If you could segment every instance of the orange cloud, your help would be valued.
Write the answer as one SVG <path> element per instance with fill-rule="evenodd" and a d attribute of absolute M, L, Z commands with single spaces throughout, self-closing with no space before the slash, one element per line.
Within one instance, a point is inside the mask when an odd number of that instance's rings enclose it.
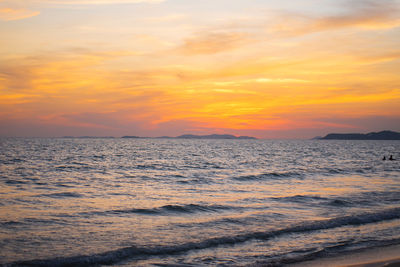
<path fill-rule="evenodd" d="M 138 3 L 159 3 L 164 1 L 166 0 L 24 0 L 24 4 L 27 5 L 41 4 L 60 5 L 95 5 L 116 4 L 128 4 L 133 3 L 131 4 Z M 8 2 L 14 1 L 12 0 L 5 0 Z"/>
<path fill-rule="evenodd" d="M 139 3 L 158 3 L 166 1 L 164 0 L 39 0 L 40 2 L 53 4 L 70 5 L 89 5 L 94 4 L 92 5 L 105 4 L 118 4 Z"/>
<path fill-rule="evenodd" d="M 122 4 L 151 3 L 158 3 L 166 1 L 164 0 L 26 0 L 19 2 L 12 0 L 4 0 L 0 2 L 0 20 L 7 21 L 24 19 L 39 15 L 41 13 L 38 11 L 31 10 L 31 8 L 38 7 L 45 5 L 49 6 L 62 5 L 99 5 Z"/>
<path fill-rule="evenodd" d="M 38 11 L 32 11 L 27 9 L 19 8 L 18 9 L 12 8 L 0 8 L 0 20 L 8 21 L 15 20 L 19 20 L 28 18 L 39 15 L 41 13 Z"/>
<path fill-rule="evenodd" d="M 188 55 L 209 54 L 214 54 L 235 49 L 245 44 L 251 42 L 247 34 L 240 32 L 214 32 L 208 33 L 201 33 L 190 38 L 186 39 L 184 45 L 180 48 L 182 52 Z"/>
<path fill-rule="evenodd" d="M 278 33 L 285 36 L 295 36 L 317 32 L 347 28 L 352 28 L 369 29 L 371 30 L 392 28 L 400 26 L 400 10 L 398 4 L 394 1 L 376 1 L 369 0 L 367 1 L 354 1 L 350 6 L 349 11 L 347 14 L 317 17 L 303 14 L 297 14 L 293 13 L 289 14 L 283 14 L 277 18 L 280 22 L 275 24 L 271 27 L 272 32 Z"/>
<path fill-rule="evenodd" d="M 373 64 L 398 60 L 400 59 L 400 51 L 389 51 L 384 53 L 376 55 L 372 55 L 364 56 L 360 58 L 360 62 L 362 62 L 366 64 Z"/>

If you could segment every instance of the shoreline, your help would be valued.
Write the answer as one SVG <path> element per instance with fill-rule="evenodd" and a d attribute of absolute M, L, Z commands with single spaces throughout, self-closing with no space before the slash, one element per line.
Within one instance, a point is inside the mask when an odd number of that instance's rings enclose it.
<path fill-rule="evenodd" d="M 374 248 L 368 248 L 358 251 L 351 253 L 344 253 L 340 255 L 329 257 L 329 256 L 322 258 L 286 265 L 292 267 L 315 267 L 319 266 L 330 267 L 394 267 L 400 267 L 400 245 L 391 245 L 389 246 L 380 247 Z"/>

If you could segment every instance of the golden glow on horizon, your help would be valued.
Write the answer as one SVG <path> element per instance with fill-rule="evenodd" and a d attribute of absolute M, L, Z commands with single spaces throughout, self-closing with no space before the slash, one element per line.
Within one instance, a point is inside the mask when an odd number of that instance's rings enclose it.
<path fill-rule="evenodd" d="M 102 13 L 109 1 L 87 1 L 83 7 L 75 1 L 38 1 L 28 1 L 26 6 L 17 6 L 8 1 L 0 2 L 0 16 L 3 35 L 8 38 L 0 48 L 0 119 L 4 125 L 25 124 L 38 128 L 43 126 L 74 129 L 71 134 L 80 135 L 79 129 L 102 129 L 93 135 L 117 135 L 132 134 L 153 136 L 188 133 L 223 132 L 267 137 L 270 130 L 294 132 L 298 129 L 354 129 L 369 130 L 353 123 L 358 120 L 386 117 L 399 121 L 400 115 L 400 78 L 398 74 L 400 55 L 400 26 L 399 3 L 395 1 L 357 1 L 358 5 L 350 6 L 343 14 L 335 15 L 330 14 L 306 15 L 299 11 L 271 13 L 268 20 L 263 19 L 264 14 L 247 4 L 249 13 L 241 20 L 235 20 L 235 10 L 231 16 L 221 10 L 221 18 L 200 21 L 202 11 L 180 14 L 173 1 L 118 1 L 123 6 L 113 5 L 110 14 L 91 15 L 89 21 L 78 17 L 77 22 L 69 21 L 74 5 L 83 18 L 91 8 L 99 8 Z M 132 27 L 110 24 L 101 31 L 102 17 L 111 23 L 121 17 L 116 8 L 146 9 L 146 2 L 152 2 L 152 7 L 158 10 L 158 17 L 149 11 L 139 19 L 130 21 Z M 51 16 L 53 11 L 64 16 L 63 24 Z M 64 27 L 64 32 L 55 32 L 52 22 L 58 27 Z M 4 130 L 1 135 L 13 135 Z M 264 5 L 272 11 L 273 6 Z"/>

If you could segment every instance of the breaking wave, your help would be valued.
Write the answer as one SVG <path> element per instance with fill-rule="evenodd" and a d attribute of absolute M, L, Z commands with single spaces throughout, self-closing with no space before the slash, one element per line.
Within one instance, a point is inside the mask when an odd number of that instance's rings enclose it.
<path fill-rule="evenodd" d="M 232 236 L 228 236 L 212 238 L 197 242 L 191 242 L 169 246 L 142 247 L 132 246 L 96 254 L 84 256 L 78 256 L 37 260 L 13 262 L 4 266 L 52 266 L 56 267 L 77 266 L 89 266 L 105 264 L 105 265 L 114 264 L 123 260 L 129 259 L 157 256 L 176 254 L 182 253 L 193 250 L 206 249 L 216 247 L 223 245 L 233 245 L 255 239 L 258 240 L 267 240 L 271 238 L 287 234 L 306 232 L 336 228 L 349 225 L 359 225 L 379 222 L 389 220 L 400 219 L 400 208 L 394 208 L 372 213 L 368 213 L 356 214 L 348 216 L 339 217 L 327 220 L 314 221 L 301 223 L 290 227 L 272 231 L 261 232 L 252 232 L 240 234 Z"/>

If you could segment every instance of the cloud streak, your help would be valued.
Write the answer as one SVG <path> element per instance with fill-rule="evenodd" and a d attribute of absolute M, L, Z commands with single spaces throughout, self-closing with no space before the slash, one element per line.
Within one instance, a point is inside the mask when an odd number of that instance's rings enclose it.
<path fill-rule="evenodd" d="M 40 4 L 61 5 L 100 5 L 119 4 L 127 4 L 148 3 L 160 3 L 166 1 L 164 0 L 24 0 L 24 3 L 28 5 Z"/>
<path fill-rule="evenodd" d="M 4 1 L 0 1 L 0 20 L 6 21 L 19 20 L 25 19 L 39 15 L 40 11 L 34 10 L 44 6 L 53 7 L 57 6 L 68 5 L 105 5 L 128 4 L 136 4 L 145 3 L 154 4 L 163 2 L 166 0 L 26 0 L 22 1 L 14 0 L 6 0 Z"/>
<path fill-rule="evenodd" d="M 5 7 L 1 8 L 0 6 L 0 20 L 6 21 L 19 20 L 28 18 L 36 16 L 40 14 L 40 12 L 38 11 L 34 11 L 22 8 L 15 8 Z"/>
<path fill-rule="evenodd" d="M 193 36 L 185 40 L 184 44 L 179 48 L 183 53 L 187 55 L 213 54 L 214 54 L 226 51 L 233 50 L 246 44 L 251 41 L 246 33 L 240 32 L 205 32 Z"/>
<path fill-rule="evenodd" d="M 357 28 L 367 30 L 387 29 L 400 26 L 400 9 L 396 1 L 385 0 L 381 1 L 365 0 L 360 1 L 354 1 L 350 4 L 347 5 L 348 11 L 343 14 L 336 15 L 314 16 L 296 13 L 283 13 L 276 19 L 280 22 L 274 24 L 269 31 L 286 36 L 295 36 L 318 32 L 349 28 Z"/>

